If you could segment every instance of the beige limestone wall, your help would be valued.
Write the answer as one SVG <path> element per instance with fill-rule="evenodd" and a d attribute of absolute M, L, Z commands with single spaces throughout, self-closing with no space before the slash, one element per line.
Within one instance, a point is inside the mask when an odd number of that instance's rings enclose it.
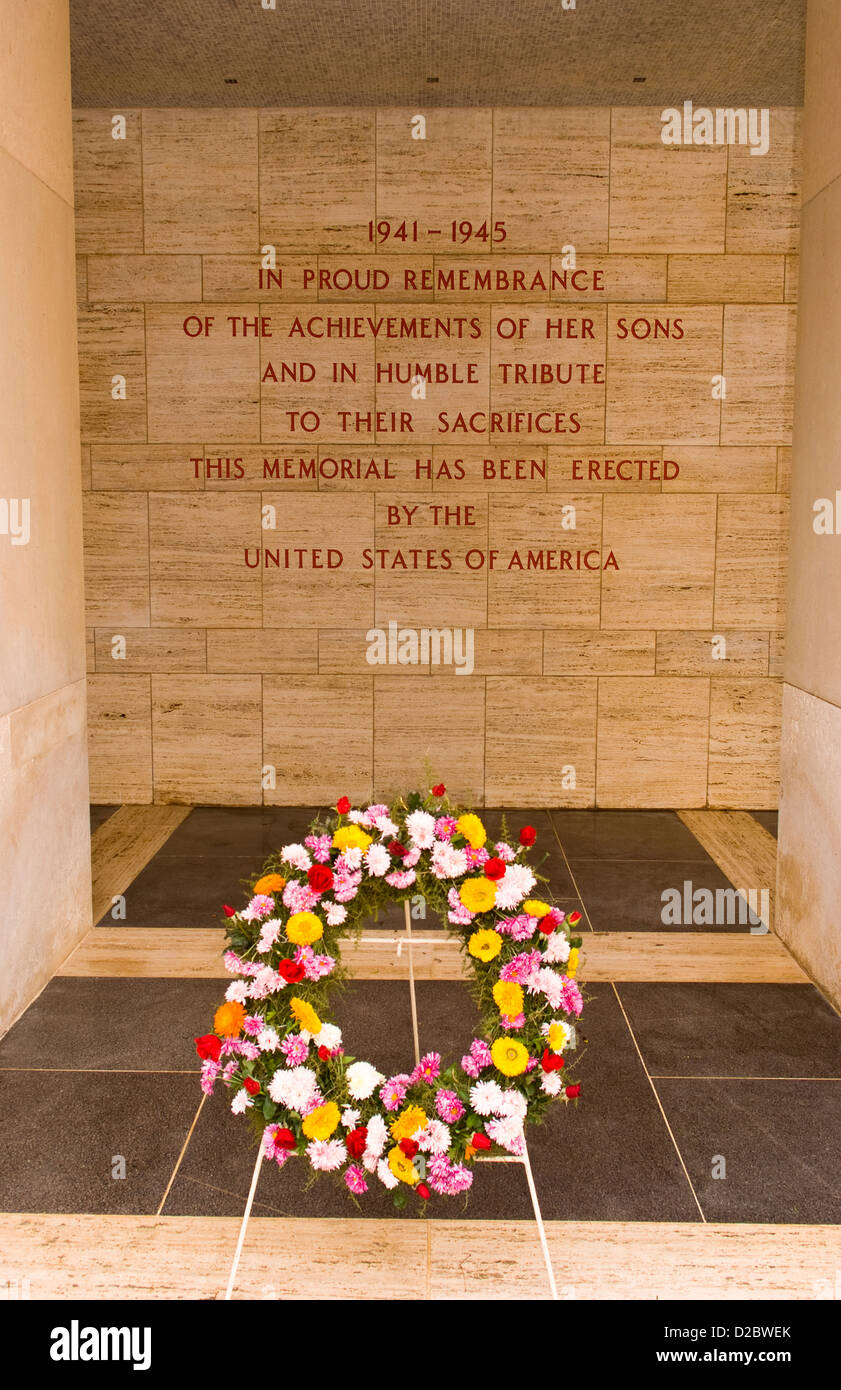
<path fill-rule="evenodd" d="M 0 466 L 0 861 L 3 906 L 0 933 L 0 1034 L 19 1015 L 91 923 L 87 763 L 85 731 L 85 671 L 81 529 L 81 473 L 76 335 L 68 0 L 29 0 L 0 9 L 0 282 L 0 355 L 2 458 Z M 7 516 L 19 522 L 13 537 Z"/>
<path fill-rule="evenodd" d="M 808 8 L 802 242 L 791 496 L 791 534 L 788 630 L 783 707 L 777 930 L 822 989 L 841 1007 L 841 692 L 841 457 L 841 238 L 841 89 L 837 80 L 841 53 L 841 9 L 836 0 L 810 0 Z M 819 512 L 829 519 L 825 534 L 815 530 Z"/>
<path fill-rule="evenodd" d="M 410 138 L 411 109 L 79 109 L 74 114 L 92 797 L 98 801 L 311 804 L 333 799 L 337 784 L 353 798 L 386 797 L 423 778 L 426 758 L 454 795 L 480 805 L 776 807 L 798 239 L 799 111 L 771 108 L 769 152 L 755 159 L 744 145 L 664 145 L 660 107 L 443 109 L 428 113 L 425 140 Z M 457 679 L 451 664 L 368 664 L 366 632 L 391 625 L 473 631 L 476 664 Z M 398 324 L 464 316 L 475 338 L 373 332 L 387 314 Z M 416 362 L 443 369 L 421 402 L 408 395 Z M 562 418 L 555 435 L 515 420 L 550 408 Z M 451 218 L 485 228 L 483 239 L 453 239 Z M 267 283 L 259 265 L 264 245 L 277 251 L 276 283 Z M 578 279 L 556 283 L 573 242 Z M 373 219 L 402 233 L 374 244 Z M 319 417 L 305 436 L 291 415 Z M 112 395 L 114 373 L 125 380 L 125 398 Z M 344 566 L 324 566 L 330 548 Z"/>

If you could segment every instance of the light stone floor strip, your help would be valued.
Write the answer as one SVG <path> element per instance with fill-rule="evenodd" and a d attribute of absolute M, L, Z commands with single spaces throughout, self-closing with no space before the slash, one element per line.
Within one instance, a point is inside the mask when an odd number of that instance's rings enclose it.
<path fill-rule="evenodd" d="M 697 932 L 621 933 L 595 933 L 585 937 L 580 975 L 585 981 L 664 982 L 808 983 L 808 977 L 776 936 L 743 933 Z M 224 933 L 221 928 L 99 928 L 90 932 L 56 972 L 62 976 L 228 978 L 222 960 Z M 343 945 L 343 959 L 354 977 L 368 979 L 407 979 L 407 962 L 405 948 L 398 955 L 397 936 L 386 942 L 378 931 L 372 941 L 348 939 Z M 429 934 L 413 939 L 415 976 L 423 980 L 457 980 L 465 978 L 465 962 L 454 938 L 429 941 Z"/>
<path fill-rule="evenodd" d="M 99 827 L 91 836 L 93 921 L 97 922 L 112 905 L 113 898 L 124 893 L 133 881 L 192 810 L 192 806 L 180 805 L 123 805 Z"/>
<path fill-rule="evenodd" d="M 531 1221 L 389 1220 L 358 1218 L 259 1218 L 250 1223 L 234 1297 L 266 1299 L 511 1299 L 529 1301 L 546 1296 L 546 1275 L 535 1225 Z M 561 1299 L 829 1300 L 840 1296 L 841 1226 L 744 1224 L 572 1222 L 550 1221 L 546 1228 Z M 0 1281 L 24 1287 L 31 1299 L 218 1299 L 222 1296 L 240 1225 L 238 1218 L 13 1214 L 0 1216 Z"/>
<path fill-rule="evenodd" d="M 768 890 L 770 905 L 770 918 L 766 925 L 773 932 L 776 876 L 777 843 L 774 837 L 746 811 L 683 810 L 676 813 L 734 886 L 746 890 Z"/>

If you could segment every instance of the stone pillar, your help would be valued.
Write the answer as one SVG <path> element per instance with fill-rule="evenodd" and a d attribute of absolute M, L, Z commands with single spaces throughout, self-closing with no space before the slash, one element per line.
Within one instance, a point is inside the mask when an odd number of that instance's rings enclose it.
<path fill-rule="evenodd" d="M 841 1008 L 841 82 L 841 7 L 836 0 L 808 0 L 803 202 L 792 482 L 791 550 L 782 736 L 777 931 L 822 990 Z"/>
<path fill-rule="evenodd" d="M 84 676 L 85 670 L 78 382 L 76 340 L 69 29 L 68 0 L 28 0 L 0 8 L 0 383 L 0 861 L 0 1034 L 37 994 L 91 923 L 91 901 Z"/>

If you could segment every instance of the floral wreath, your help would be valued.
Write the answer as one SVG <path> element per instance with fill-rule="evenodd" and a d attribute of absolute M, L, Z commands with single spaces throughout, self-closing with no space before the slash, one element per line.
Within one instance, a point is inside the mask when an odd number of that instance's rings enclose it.
<path fill-rule="evenodd" d="M 270 858 L 250 887 L 250 901 L 240 912 L 228 906 L 226 967 L 235 977 L 214 1017 L 213 1032 L 196 1039 L 204 1094 L 211 1094 L 218 1078 L 234 1093 L 230 1110 L 251 1115 L 265 1158 L 283 1166 L 292 1154 L 306 1155 L 314 1172 L 336 1172 L 354 1198 L 367 1192 L 369 1177 L 392 1191 L 396 1207 L 405 1207 L 410 1189 L 423 1199 L 466 1192 L 473 1183 L 472 1161 L 483 1151 L 525 1154 L 524 1122 L 542 1120 L 552 1099 L 577 1100 L 581 1086 L 570 1082 L 566 1055 L 577 1047 L 576 1023 L 584 1004 L 576 979 L 581 939 L 570 934 L 581 918 L 531 895 L 539 879 L 524 859 L 536 842 L 536 829 L 524 825 L 512 846 L 503 821 L 502 838 L 490 848 L 481 818 L 451 805 L 442 784 L 428 792 L 357 810 L 342 796 L 333 816 L 314 822 L 303 843 L 288 844 Z M 459 934 L 473 972 L 475 998 L 481 1013 L 481 1031 L 459 1063 L 443 1070 L 440 1054 L 428 1052 L 410 1072 L 385 1077 L 372 1063 L 346 1055 L 339 1027 L 326 1020 L 330 988 L 343 978 L 339 936 L 357 930 L 385 904 L 420 894 Z"/>

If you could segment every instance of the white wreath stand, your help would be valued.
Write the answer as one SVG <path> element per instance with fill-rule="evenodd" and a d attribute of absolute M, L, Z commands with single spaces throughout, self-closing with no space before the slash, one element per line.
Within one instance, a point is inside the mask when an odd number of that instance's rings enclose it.
<path fill-rule="evenodd" d="M 397 955 L 401 954 L 405 942 L 407 950 L 409 984 L 415 1061 L 420 1062 L 417 1008 L 413 956 L 413 944 L 443 944 L 437 939 L 412 938 L 410 902 L 404 901 L 405 936 L 377 937 L 368 936 L 361 939 L 367 944 L 392 944 L 397 946 Z M 527 1148 L 524 1143 L 524 1154 L 491 1156 L 476 1161 L 486 1163 L 518 1163 L 523 1166 L 531 1199 L 549 1285 L 551 1298 L 556 1301 L 559 1297 L 546 1234 Z M 261 1142 L 259 1148 L 226 1289 L 225 1301 L 231 1300 L 263 1159 L 263 1147 Z M 459 944 L 451 938 L 444 938 L 446 944 Z"/>

